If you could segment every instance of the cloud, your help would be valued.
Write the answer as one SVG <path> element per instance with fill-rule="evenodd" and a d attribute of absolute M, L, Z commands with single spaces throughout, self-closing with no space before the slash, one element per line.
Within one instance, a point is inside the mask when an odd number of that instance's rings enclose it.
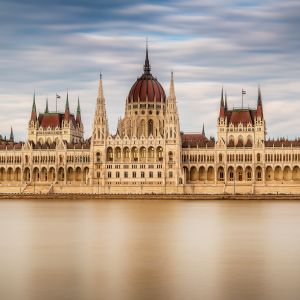
<path fill-rule="evenodd" d="M 263 90 L 265 115 L 270 136 L 297 136 L 300 125 L 296 112 L 300 110 L 298 83 L 300 75 L 299 58 L 300 39 L 298 14 L 300 5 L 297 1 L 253 1 L 247 6 L 238 1 L 179 1 L 100 1 L 53 1 L 45 3 L 36 0 L 22 1 L 13 0 L 0 2 L 0 105 L 3 135 L 9 135 L 10 124 L 14 127 L 17 138 L 26 139 L 26 128 L 30 114 L 33 90 L 37 92 L 37 108 L 43 112 L 45 100 L 48 95 L 51 109 L 55 109 L 55 93 L 60 92 L 64 98 L 68 88 L 70 95 L 71 107 L 75 112 L 77 96 L 81 99 L 86 138 L 90 135 L 95 105 L 99 72 L 102 71 L 110 127 L 114 132 L 118 116 L 124 114 L 125 100 L 132 84 L 141 73 L 144 58 L 145 38 L 150 37 L 150 57 L 153 73 L 168 91 L 170 71 L 175 70 L 176 88 L 182 130 L 188 131 L 201 130 L 203 121 L 209 135 L 216 135 L 216 120 L 222 83 L 228 92 L 230 105 L 238 106 L 241 102 L 241 88 L 247 89 L 246 105 L 255 106 L 257 95 L 257 84 L 261 84 Z M 58 107 L 63 110 L 64 104 L 63 98 Z"/>

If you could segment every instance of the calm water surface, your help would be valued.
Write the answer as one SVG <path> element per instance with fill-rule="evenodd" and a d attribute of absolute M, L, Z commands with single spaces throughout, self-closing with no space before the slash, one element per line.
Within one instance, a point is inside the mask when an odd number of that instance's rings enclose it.
<path fill-rule="evenodd" d="M 124 300 L 147 299 L 273 299 L 300 299 L 300 202 L 282 201 L 201 201 L 197 202 L 163 201 L 30 201 L 0 201 L 0 299 L 35 299 L 39 300 L 56 299 L 94 299 L 109 300 L 120 299 Z"/>

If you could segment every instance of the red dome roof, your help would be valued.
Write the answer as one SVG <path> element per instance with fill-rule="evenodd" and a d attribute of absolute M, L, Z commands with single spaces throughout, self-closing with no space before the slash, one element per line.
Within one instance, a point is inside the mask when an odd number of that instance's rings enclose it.
<path fill-rule="evenodd" d="M 128 95 L 128 103 L 139 102 L 166 102 L 166 96 L 163 88 L 156 78 L 154 78 L 150 72 L 151 70 L 148 57 L 148 47 L 146 50 L 146 56 L 144 68 L 144 74 L 139 78 L 137 80 L 132 87 Z"/>

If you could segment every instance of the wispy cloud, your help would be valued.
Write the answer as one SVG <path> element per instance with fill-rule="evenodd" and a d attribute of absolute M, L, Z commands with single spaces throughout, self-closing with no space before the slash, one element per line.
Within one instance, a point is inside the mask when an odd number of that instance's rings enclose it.
<path fill-rule="evenodd" d="M 16 0 L 7 1 L 1 0 L 0 6 L 0 88 L 1 134 L 8 134 L 10 125 L 14 126 L 18 138 L 25 139 L 27 122 L 30 114 L 33 89 L 36 89 L 38 109 L 43 111 L 46 97 L 50 99 L 50 107 L 55 108 L 55 91 L 65 95 L 68 88 L 74 111 L 78 95 L 81 99 L 86 136 L 90 136 L 96 96 L 98 75 L 101 70 L 104 75 L 104 84 L 111 129 L 115 128 L 118 116 L 124 113 L 125 99 L 132 84 L 141 73 L 144 57 L 145 37 L 150 37 L 150 56 L 153 73 L 162 83 L 168 92 L 169 70 L 175 70 L 176 88 L 182 129 L 188 131 L 200 130 L 204 121 L 209 135 L 215 135 L 220 91 L 222 83 L 229 94 L 230 107 L 240 105 L 242 88 L 247 89 L 246 102 L 255 107 L 257 94 L 257 84 L 262 84 L 265 113 L 269 135 L 299 136 L 300 121 L 297 116 L 300 109 L 299 79 L 300 75 L 300 43 L 299 20 L 300 2 L 291 0 L 283 1 L 270 0 L 254 1 L 246 5 L 239 1 L 143 1 L 104 1 L 56 0 L 45 3 L 35 0 L 24 1 Z M 63 110 L 64 99 L 58 105 Z"/>

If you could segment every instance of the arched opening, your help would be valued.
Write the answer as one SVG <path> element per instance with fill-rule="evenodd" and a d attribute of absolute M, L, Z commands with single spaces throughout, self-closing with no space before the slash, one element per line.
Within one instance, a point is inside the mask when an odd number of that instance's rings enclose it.
<path fill-rule="evenodd" d="M 283 174 L 282 170 L 280 166 L 276 166 L 274 173 L 274 179 L 277 181 L 279 181 L 283 179 Z"/>
<path fill-rule="evenodd" d="M 30 170 L 27 166 L 27 168 L 25 168 L 23 175 L 23 179 L 25 182 L 29 182 L 30 180 Z"/>
<path fill-rule="evenodd" d="M 13 176 L 14 178 L 13 174 L 13 170 L 10 166 L 10 168 L 8 168 L 7 173 L 7 181 L 13 181 Z"/>
<path fill-rule="evenodd" d="M 4 168 L 2 168 L 4 167 L 0 168 L 0 181 L 5 181 L 5 177 L 6 173 Z"/>
<path fill-rule="evenodd" d="M 192 168 L 191 166 L 190 173 L 190 180 L 193 181 L 197 181 L 199 177 L 198 174 L 197 169 L 194 165 Z"/>
<path fill-rule="evenodd" d="M 217 171 L 217 180 L 220 181 L 224 181 L 225 176 L 224 172 L 224 168 L 221 166 L 220 166 Z"/>
<path fill-rule="evenodd" d="M 72 167 L 69 167 L 67 170 L 67 181 L 70 182 L 74 181 L 74 172 Z"/>
<path fill-rule="evenodd" d="M 265 171 L 265 177 L 266 181 L 273 181 L 274 179 L 274 174 L 273 170 L 271 166 L 268 166 Z"/>
<path fill-rule="evenodd" d="M 262 168 L 259 166 L 258 166 L 255 171 L 255 180 L 258 181 L 262 181 Z"/>
<path fill-rule="evenodd" d="M 199 169 L 199 180 L 201 181 L 205 181 L 206 178 L 205 173 L 205 169 L 202 165 Z"/>
<path fill-rule="evenodd" d="M 88 167 L 85 167 L 83 173 L 83 182 L 88 183 L 88 179 L 89 169 Z M 97 178 L 100 178 L 100 172 L 97 173 Z"/>
<path fill-rule="evenodd" d="M 48 180 L 47 171 L 47 170 L 44 166 L 41 171 L 41 173 L 40 180 L 44 182 L 45 182 Z"/>
<path fill-rule="evenodd" d="M 80 182 L 78 181 L 82 181 L 82 175 L 81 168 L 79 167 L 77 167 L 75 171 L 75 181 Z"/>
<path fill-rule="evenodd" d="M 102 153 L 98 152 L 96 154 L 96 162 L 99 163 L 101 162 L 101 154 Z"/>
<path fill-rule="evenodd" d="M 207 175 L 207 180 L 210 181 L 214 181 L 215 179 L 215 172 L 213 167 L 211 165 L 209 168 L 208 166 Z"/>
<path fill-rule="evenodd" d="M 223 156 L 220 152 L 219 157 L 219 162 L 221 163 L 223 160 Z"/>
<path fill-rule="evenodd" d="M 62 182 L 63 180 L 64 182 L 65 176 L 64 170 L 61 166 L 58 171 L 58 181 Z"/>
<path fill-rule="evenodd" d="M 14 175 L 14 180 L 17 181 L 21 181 L 21 170 L 18 166 L 15 170 Z"/>
<path fill-rule="evenodd" d="M 146 160 L 146 148 L 145 147 L 141 147 L 139 153 L 141 161 L 141 162 L 145 162 Z"/>
<path fill-rule="evenodd" d="M 283 172 L 283 180 L 286 181 L 291 181 L 292 179 L 292 171 L 290 167 L 289 166 L 285 166 Z"/>
<path fill-rule="evenodd" d="M 169 162 L 172 162 L 173 160 L 173 153 L 174 152 L 170 151 L 168 153 L 168 158 Z"/>
<path fill-rule="evenodd" d="M 299 181 L 300 179 L 300 168 L 297 166 L 296 165 L 293 169 L 292 178 L 294 181 Z"/>
<path fill-rule="evenodd" d="M 133 147 L 131 150 L 131 157 L 133 162 L 138 162 L 138 151 L 137 147 Z"/>
<path fill-rule="evenodd" d="M 149 147 L 148 150 L 148 158 L 151 160 L 155 159 L 154 158 L 154 147 Z"/>
<path fill-rule="evenodd" d="M 48 181 L 50 182 L 54 182 L 55 180 L 55 168 L 51 167 L 49 170 L 48 175 Z"/>
<path fill-rule="evenodd" d="M 115 150 L 115 156 L 114 154 L 115 161 L 120 161 L 121 159 L 121 148 L 120 147 L 116 147 Z"/>
<path fill-rule="evenodd" d="M 112 162 L 113 160 L 113 149 L 110 147 L 108 147 L 106 152 L 107 160 L 108 162 Z"/>
<path fill-rule="evenodd" d="M 164 161 L 163 160 L 163 151 L 162 147 L 157 147 L 156 153 L 157 155 L 157 160 L 160 162 Z"/>
<path fill-rule="evenodd" d="M 146 136 L 146 124 L 144 119 L 142 119 L 140 123 L 139 131 L 139 135 L 138 135 L 139 137 L 143 135 L 144 136 Z"/>
<path fill-rule="evenodd" d="M 230 166 L 227 171 L 227 180 L 229 181 L 233 181 L 235 180 L 234 171 L 233 167 L 231 166 Z"/>
<path fill-rule="evenodd" d="M 245 170 L 246 181 L 252 181 L 252 168 L 249 166 L 247 166 Z"/>
<path fill-rule="evenodd" d="M 123 150 L 123 161 L 125 162 L 129 162 L 130 158 L 130 151 L 128 147 L 124 147 Z"/>
<path fill-rule="evenodd" d="M 40 175 L 39 170 L 37 167 L 33 169 L 33 181 L 36 182 L 40 180 Z"/>
<path fill-rule="evenodd" d="M 148 136 L 153 135 L 153 121 L 151 118 L 148 122 Z"/>
<path fill-rule="evenodd" d="M 184 181 L 186 184 L 189 180 L 189 173 L 188 168 L 184 166 L 183 168 L 184 174 Z"/>
<path fill-rule="evenodd" d="M 241 166 L 239 166 L 236 170 L 236 177 L 237 181 L 243 181 L 244 177 L 243 179 L 243 170 Z"/>

